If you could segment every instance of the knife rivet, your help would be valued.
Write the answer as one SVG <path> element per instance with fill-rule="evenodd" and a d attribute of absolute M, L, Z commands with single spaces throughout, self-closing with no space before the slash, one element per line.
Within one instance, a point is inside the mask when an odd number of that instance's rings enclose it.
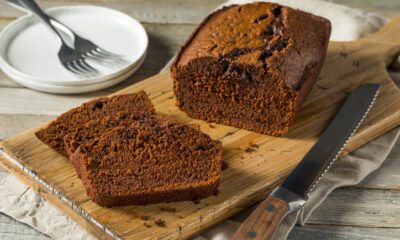
<path fill-rule="evenodd" d="M 268 211 L 271 212 L 275 211 L 275 207 L 273 205 L 269 204 L 264 208 Z"/>
<path fill-rule="evenodd" d="M 251 230 L 251 232 L 250 230 L 247 234 L 247 237 L 252 238 L 256 238 L 257 236 L 257 232 Z"/>

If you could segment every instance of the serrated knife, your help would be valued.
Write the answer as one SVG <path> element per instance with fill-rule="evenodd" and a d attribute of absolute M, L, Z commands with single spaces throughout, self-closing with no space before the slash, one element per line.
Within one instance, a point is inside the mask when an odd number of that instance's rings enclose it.
<path fill-rule="evenodd" d="M 282 184 L 274 190 L 268 198 L 262 202 L 240 227 L 234 235 L 232 240 L 253 239 L 271 239 L 278 225 L 285 216 L 302 208 L 309 197 L 310 193 L 314 190 L 324 175 L 331 167 L 342 151 L 348 141 L 356 131 L 370 110 L 379 92 L 380 88 L 380 84 L 362 84 L 355 89 L 350 95 L 335 117 L 317 141 L 292 172 Z"/>

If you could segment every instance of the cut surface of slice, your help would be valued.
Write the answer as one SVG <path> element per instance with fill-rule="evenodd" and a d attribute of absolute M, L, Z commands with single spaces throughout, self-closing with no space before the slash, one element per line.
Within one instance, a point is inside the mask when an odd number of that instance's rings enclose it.
<path fill-rule="evenodd" d="M 72 155 L 81 144 L 88 141 L 91 141 L 100 136 L 104 133 L 118 126 L 123 127 L 127 127 L 136 121 L 142 119 L 149 118 L 153 116 L 153 112 L 120 112 L 112 116 L 106 116 L 102 118 L 90 121 L 82 125 L 76 127 L 73 131 L 69 133 L 64 136 L 64 144 L 66 152 L 68 156 Z"/>
<path fill-rule="evenodd" d="M 67 157 L 68 155 L 64 147 L 64 136 L 69 133 L 75 131 L 75 129 L 80 127 L 89 121 L 103 118 L 116 116 L 120 112 L 136 112 L 140 111 L 150 113 L 154 113 L 155 111 L 153 105 L 145 92 L 143 91 L 132 94 L 118 95 L 110 97 L 104 97 L 95 99 L 85 103 L 80 106 L 60 115 L 56 120 L 52 121 L 49 125 L 34 134 L 43 142 L 59 153 Z"/>
<path fill-rule="evenodd" d="M 88 195 L 93 201 L 103 206 L 112 206 L 132 204 L 138 204 L 142 205 L 151 203 L 193 200 L 207 197 L 213 194 L 217 189 L 221 176 L 222 149 L 221 142 L 213 140 L 206 134 L 202 133 L 198 127 L 160 116 L 154 116 L 146 119 L 136 121 L 129 127 L 117 127 L 109 131 L 92 141 L 84 142 L 71 157 L 71 162 L 75 167 L 82 180 Z"/>

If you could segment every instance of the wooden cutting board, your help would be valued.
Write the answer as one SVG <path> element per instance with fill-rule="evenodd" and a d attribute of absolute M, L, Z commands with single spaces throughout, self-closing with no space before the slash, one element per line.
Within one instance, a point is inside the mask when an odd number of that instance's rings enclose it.
<path fill-rule="evenodd" d="M 201 129 L 215 139 L 219 139 L 223 144 L 223 161 L 229 164 L 229 168 L 224 170 L 219 194 L 202 200 L 198 203 L 188 202 L 166 203 L 143 206 L 131 206 L 108 208 L 101 207 L 90 200 L 86 195 L 84 187 L 66 158 L 58 154 L 42 143 L 33 135 L 42 125 L 0 143 L 0 162 L 4 167 L 95 236 L 104 239 L 112 238 L 133 239 L 164 239 L 187 238 L 198 233 L 266 197 L 291 171 L 315 142 L 351 91 L 360 83 L 382 83 L 382 90 L 372 110 L 358 131 L 345 148 L 344 154 L 352 151 L 395 127 L 400 125 L 400 90 L 389 77 L 385 69 L 400 52 L 400 17 L 397 17 L 379 32 L 368 37 L 354 42 L 332 42 L 329 46 L 327 58 L 319 78 L 290 131 L 285 137 L 272 137 L 217 124 L 210 125 L 205 122 L 189 118 L 175 106 L 172 88 L 172 81 L 167 71 L 126 88 L 116 94 L 130 93 L 145 90 L 149 95 L 158 113 L 162 115 L 167 115 L 186 122 L 196 122 L 201 125 Z M 160 227 L 153 224 L 157 218 L 165 221 L 166 227 Z M 250 142 L 258 146 L 245 151 Z M 138 217 L 142 213 L 149 219 L 145 221 Z M 175 209 L 175 212 L 163 210 L 163 208 Z M 145 222 L 150 226 L 144 226 Z"/>

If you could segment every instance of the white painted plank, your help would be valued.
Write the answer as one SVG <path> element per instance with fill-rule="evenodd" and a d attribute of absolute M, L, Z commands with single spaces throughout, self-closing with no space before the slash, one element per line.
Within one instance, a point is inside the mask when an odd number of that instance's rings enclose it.
<path fill-rule="evenodd" d="M 315 210 L 310 218 L 307 222 L 311 224 L 347 225 L 369 227 L 383 227 L 400 228 L 400 190 L 378 190 L 370 189 L 348 188 L 342 188 L 336 190 Z"/>
<path fill-rule="evenodd" d="M 345 227 L 341 226 L 313 226 L 307 225 L 303 227 L 297 226 L 289 233 L 287 240 L 321 240 L 323 239 L 338 240 L 398 240 L 400 235 L 400 229 L 376 228 Z"/>
<path fill-rule="evenodd" d="M 381 167 L 372 173 L 368 176 L 357 186 L 362 187 L 368 188 L 385 189 L 400 189 L 400 159 L 387 158 L 384 162 Z"/>
<path fill-rule="evenodd" d="M 13 81 L 0 70 L 0 87 L 6 87 L 11 88 L 9 87 L 15 88 L 19 88 L 23 87 L 23 86 Z"/>
<path fill-rule="evenodd" d="M 144 27 L 145 27 L 150 39 L 150 45 L 156 45 L 172 47 L 178 47 L 182 45 L 197 26 L 197 24 L 181 24 L 149 23 L 143 23 Z"/>
<path fill-rule="evenodd" d="M 41 124 L 49 121 L 55 118 L 55 116 L 30 115 L 25 114 L 17 115 L 4 114 L 0 114 L 0 140 L 4 140 L 5 139 L 16 135 L 23 132 L 24 131 Z"/>
<path fill-rule="evenodd" d="M 44 93 L 22 88 L 0 88 L 0 114 L 20 114 L 43 115 L 49 115 L 56 116 L 70 109 L 79 105 L 84 102 L 99 96 L 103 96 L 107 94 L 106 92 L 100 92 L 100 91 L 92 93 L 76 95 L 57 95 Z"/>
<path fill-rule="evenodd" d="M 143 22 L 174 23 L 198 23 L 222 2 L 225 0 L 219 0 L 213 1 L 209 0 L 205 1 L 156 1 L 152 0 L 148 1 L 143 0 L 141 1 L 131 1 L 127 0 L 119 1 L 47 1 L 38 1 L 42 8 L 46 8 L 63 5 L 72 5 L 89 4 L 109 7 L 123 12 Z M 4 1 L 0 1 L 0 16 L 5 17 L 17 17 L 23 15 L 24 13 L 7 5 Z"/>

